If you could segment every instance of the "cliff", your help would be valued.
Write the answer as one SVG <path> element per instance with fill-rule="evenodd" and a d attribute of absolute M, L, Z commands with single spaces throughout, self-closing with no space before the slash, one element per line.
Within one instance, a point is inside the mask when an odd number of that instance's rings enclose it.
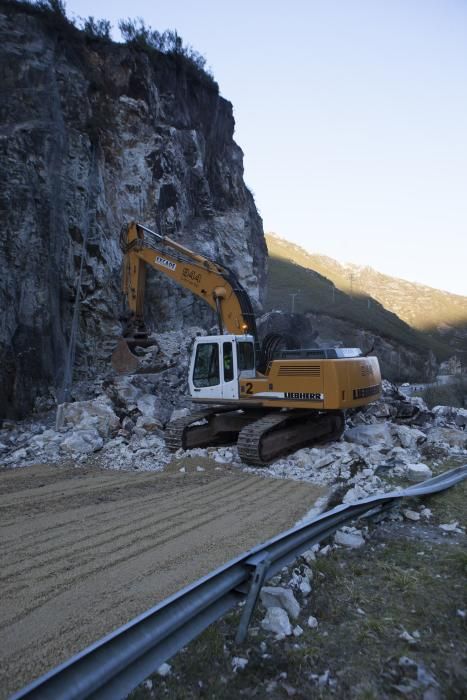
<path fill-rule="evenodd" d="M 260 217 L 243 179 L 243 153 L 233 140 L 234 122 L 231 103 L 220 97 L 215 83 L 201 79 L 173 57 L 103 40 L 92 40 L 66 22 L 53 22 L 50 15 L 10 2 L 0 2 L 0 63 L 2 94 L 0 113 L 0 210 L 3 226 L 0 248 L 0 384 L 0 416 L 22 417 L 33 407 L 35 397 L 51 388 L 56 391 L 62 380 L 81 260 L 84 254 L 76 361 L 79 377 L 104 369 L 119 331 L 118 317 L 121 310 L 119 233 L 122 224 L 134 218 L 233 268 L 259 309 L 262 305 L 266 271 L 266 250 Z M 156 273 L 148 275 L 146 320 L 153 330 L 181 329 L 186 323 L 210 326 L 215 322 L 209 308 Z"/>

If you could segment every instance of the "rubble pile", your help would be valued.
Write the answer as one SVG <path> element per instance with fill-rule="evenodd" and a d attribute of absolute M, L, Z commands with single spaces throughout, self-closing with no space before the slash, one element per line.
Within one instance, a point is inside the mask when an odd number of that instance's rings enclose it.
<path fill-rule="evenodd" d="M 204 329 L 193 327 L 183 331 L 162 333 L 152 336 L 155 345 L 141 350 L 141 363 L 142 373 L 129 376 L 109 376 L 92 383 L 80 382 L 73 387 L 73 401 L 54 408 L 25 421 L 15 422 L 5 419 L 0 430 L 0 466 L 17 467 L 40 463 L 57 463 L 71 460 L 82 464 L 92 458 L 94 463 L 104 467 L 116 469 L 133 469 L 157 471 L 163 469 L 172 457 L 165 447 L 163 429 L 169 420 L 188 410 L 187 370 L 193 339 L 198 335 L 206 333 Z M 39 402 L 39 409 L 48 404 Z"/>
<path fill-rule="evenodd" d="M 396 386 L 383 379 L 383 394 L 381 399 L 365 408 L 348 414 L 346 421 L 346 429 L 341 440 L 310 448 L 303 448 L 265 468 L 243 467 L 252 473 L 272 477 L 308 481 L 334 487 L 338 501 L 349 503 L 379 492 L 392 490 L 395 486 L 387 481 L 387 477 L 397 477 L 412 482 L 422 481 L 432 476 L 432 470 L 427 462 L 433 466 L 448 459 L 461 458 L 467 454 L 466 409 L 443 406 L 437 406 L 431 412 L 420 397 L 407 397 L 398 391 Z"/>
<path fill-rule="evenodd" d="M 166 448 L 163 429 L 170 420 L 188 413 L 190 405 L 186 383 L 187 370 L 193 338 L 205 332 L 196 326 L 185 332 L 166 332 L 153 337 L 155 345 L 141 351 L 144 367 L 151 372 L 129 376 L 108 376 L 88 386 L 81 384 L 74 388 L 74 401 L 23 422 L 4 421 L 0 433 L 0 465 L 12 468 L 38 463 L 85 463 L 92 459 L 93 463 L 106 468 L 161 471 L 173 457 Z M 276 461 L 266 468 L 257 468 L 242 464 L 235 446 L 200 449 L 176 453 L 177 458 L 185 456 L 210 458 L 219 463 L 267 477 L 308 481 L 332 487 L 336 502 L 351 502 L 394 487 L 386 477 L 397 477 L 413 483 L 431 477 L 433 466 L 448 459 L 462 458 L 467 452 L 467 410 L 440 405 L 430 411 L 420 397 L 405 397 L 392 383 L 383 380 L 383 397 L 366 408 L 348 413 L 345 432 L 340 440 L 300 450 Z"/>

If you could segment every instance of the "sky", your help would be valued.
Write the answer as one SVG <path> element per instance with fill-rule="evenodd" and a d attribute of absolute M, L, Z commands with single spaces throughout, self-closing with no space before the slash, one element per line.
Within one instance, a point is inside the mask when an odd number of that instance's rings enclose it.
<path fill-rule="evenodd" d="M 234 138 L 244 152 L 245 179 L 263 219 L 264 228 L 311 251 L 361 265 L 369 265 L 385 273 L 467 296 L 467 0 L 235 0 L 175 0 L 171 2 L 66 0 L 68 16 L 108 18 L 115 28 L 114 37 L 119 40 L 118 19 L 141 17 L 156 30 L 176 29 L 185 41 L 205 56 L 224 97 L 232 102 L 236 125 Z"/>

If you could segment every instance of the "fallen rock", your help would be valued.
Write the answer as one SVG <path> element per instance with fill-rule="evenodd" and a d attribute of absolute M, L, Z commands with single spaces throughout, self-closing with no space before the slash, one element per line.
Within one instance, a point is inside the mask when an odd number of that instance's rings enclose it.
<path fill-rule="evenodd" d="M 367 416 L 374 416 L 378 419 L 387 419 L 391 417 L 391 410 L 389 404 L 384 400 L 379 400 L 369 405 L 366 409 L 364 415 Z M 358 416 L 363 414 L 357 414 Z"/>
<path fill-rule="evenodd" d="M 292 633 L 292 628 L 286 611 L 280 607 L 269 607 L 265 617 L 261 622 L 261 626 L 265 631 L 269 631 L 278 635 L 290 636 Z"/>
<path fill-rule="evenodd" d="M 427 433 L 427 443 L 445 443 L 452 447 L 458 447 L 464 449 L 467 447 L 467 435 L 465 431 L 454 428 L 439 427 L 436 426 L 429 429 Z"/>
<path fill-rule="evenodd" d="M 377 444 L 390 447 L 393 447 L 393 440 L 389 426 L 385 423 L 380 424 L 362 425 L 346 430 L 344 434 L 344 439 L 348 442 L 355 443 L 360 445 L 369 447 Z"/>
<path fill-rule="evenodd" d="M 160 406 L 160 402 L 159 398 L 154 395 L 150 394 L 145 394 L 137 399 L 137 407 L 140 412 L 145 416 L 149 417 L 154 418 L 158 415 Z"/>
<path fill-rule="evenodd" d="M 15 462 L 19 460 L 24 460 L 28 458 L 28 454 L 26 449 L 24 448 L 20 448 L 9 455 L 9 461 Z"/>
<path fill-rule="evenodd" d="M 414 449 L 419 445 L 426 441 L 427 437 L 425 433 L 418 429 L 404 425 L 393 425 L 393 433 L 400 443 L 403 448 L 410 449 Z"/>
<path fill-rule="evenodd" d="M 317 629 L 319 624 L 317 618 L 313 616 L 309 616 L 307 623 L 308 627 L 312 629 Z"/>
<path fill-rule="evenodd" d="M 233 672 L 235 672 L 240 669 L 241 670 L 245 668 L 248 664 L 248 659 L 241 657 L 233 657 L 231 662 L 232 666 Z"/>
<path fill-rule="evenodd" d="M 459 534 L 463 534 L 463 530 L 459 527 L 459 522 L 457 521 L 453 521 L 450 523 L 441 524 L 440 523 L 439 528 L 445 532 L 454 532 Z"/>
<path fill-rule="evenodd" d="M 164 677 L 170 674 L 171 670 L 171 666 L 167 663 L 164 663 L 157 669 L 156 673 L 161 676 Z"/>
<path fill-rule="evenodd" d="M 437 426 L 445 426 L 453 423 L 463 429 L 467 424 L 467 409 L 449 406 L 439 405 L 433 408 L 432 412 L 434 415 L 434 421 Z"/>
<path fill-rule="evenodd" d="M 459 408 L 458 410 L 457 408 L 457 413 L 454 421 L 456 425 L 462 429 L 465 429 L 467 426 L 467 409 Z"/>
<path fill-rule="evenodd" d="M 89 454 L 100 450 L 103 446 L 103 440 L 97 431 L 91 429 L 89 430 L 77 430 L 63 439 L 60 446 L 62 450 L 84 454 Z"/>
<path fill-rule="evenodd" d="M 351 548 L 357 548 L 364 545 L 365 541 L 361 533 L 357 531 L 355 532 L 349 532 L 342 529 L 337 531 L 334 538 L 336 544 Z"/>
<path fill-rule="evenodd" d="M 68 426 L 78 429 L 95 429 L 101 437 L 108 437 L 113 431 L 117 431 L 120 426 L 119 418 L 114 412 L 110 401 L 106 395 L 93 400 L 62 404 L 59 406 L 57 414 L 57 428 L 61 427 L 58 423 L 62 422 L 64 426 Z"/>
<path fill-rule="evenodd" d="M 406 468 L 406 475 L 407 479 L 413 482 L 420 482 L 425 480 L 431 478 L 432 472 L 428 466 L 422 463 L 409 463 Z"/>
<path fill-rule="evenodd" d="M 136 424 L 136 428 L 144 430 L 146 432 L 152 433 L 156 433 L 162 430 L 162 423 L 156 418 L 148 414 L 143 414 L 137 418 Z"/>
<path fill-rule="evenodd" d="M 265 607 L 269 609 L 278 607 L 286 611 L 292 618 L 296 619 L 300 612 L 300 606 L 293 593 L 290 589 L 281 587 L 273 587 L 269 586 L 261 589 L 260 595 L 261 601 Z"/>
<path fill-rule="evenodd" d="M 134 385 L 130 377 L 121 377 L 114 383 L 114 389 L 119 402 L 128 408 L 136 405 L 138 399 L 142 393 L 141 389 Z"/>
<path fill-rule="evenodd" d="M 432 517 L 433 513 L 432 513 L 431 509 L 430 509 L 426 507 L 422 507 L 420 511 L 420 513 L 421 517 L 428 520 Z"/>
<path fill-rule="evenodd" d="M 404 517 L 409 520 L 414 521 L 419 521 L 421 516 L 420 517 L 420 513 L 417 512 L 409 509 L 407 509 L 403 511 L 403 513 Z"/>
<path fill-rule="evenodd" d="M 321 545 L 317 544 L 308 550 L 304 551 L 301 556 L 307 563 L 308 564 L 312 564 L 315 560 L 316 562 L 316 554 L 319 550 Z M 310 571 L 312 571 L 311 568 Z"/>

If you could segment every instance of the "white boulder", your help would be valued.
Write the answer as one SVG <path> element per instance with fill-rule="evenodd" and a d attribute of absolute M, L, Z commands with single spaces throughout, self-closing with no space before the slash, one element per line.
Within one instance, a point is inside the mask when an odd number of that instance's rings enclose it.
<path fill-rule="evenodd" d="M 59 414 L 64 426 L 72 427 L 78 429 L 95 429 L 101 437 L 108 437 L 110 433 L 118 429 L 120 425 L 119 419 L 113 410 L 110 400 L 103 396 L 93 400 L 62 404 L 59 408 Z"/>
<path fill-rule="evenodd" d="M 317 618 L 313 616 L 309 616 L 307 623 L 308 627 L 312 629 L 317 629 L 319 624 Z"/>
<path fill-rule="evenodd" d="M 431 478 L 432 472 L 430 468 L 426 465 L 422 463 L 409 463 L 406 467 L 406 476 L 410 481 L 415 482 L 420 482 L 425 480 Z"/>
<path fill-rule="evenodd" d="M 349 442 L 369 447 L 369 446 L 378 445 L 392 447 L 393 445 L 393 440 L 390 429 L 387 423 L 366 425 L 362 425 L 346 430 L 344 434 L 344 439 Z"/>
<path fill-rule="evenodd" d="M 151 417 L 156 417 L 159 413 L 160 404 L 159 399 L 155 395 L 149 394 L 145 394 L 137 399 L 137 405 L 138 409 L 143 415 Z"/>
<path fill-rule="evenodd" d="M 103 439 L 96 430 L 88 429 L 90 430 L 77 430 L 65 437 L 62 441 L 60 446 L 62 450 L 70 452 L 75 452 L 83 454 L 89 454 L 101 449 L 103 445 Z"/>
<path fill-rule="evenodd" d="M 171 665 L 167 663 L 163 663 L 157 670 L 156 673 L 162 677 L 165 677 L 171 673 Z"/>
<path fill-rule="evenodd" d="M 119 400 L 128 407 L 136 405 L 138 399 L 142 393 L 140 389 L 133 384 L 130 377 L 122 377 L 117 380 L 115 387 L 117 395 Z"/>
<path fill-rule="evenodd" d="M 261 601 L 266 608 L 274 608 L 279 607 L 286 611 L 293 619 L 297 618 L 300 612 L 300 606 L 293 593 L 290 589 L 281 587 L 263 587 L 260 594 Z"/>
<path fill-rule="evenodd" d="M 362 535 L 359 531 L 350 531 L 343 529 L 336 531 L 334 539 L 335 543 L 349 548 L 356 548 L 360 547 L 366 543 Z"/>
<path fill-rule="evenodd" d="M 429 429 L 427 435 L 427 443 L 441 444 L 445 443 L 451 447 L 465 448 L 467 445 L 467 434 L 465 431 L 454 428 L 450 428 L 436 426 Z"/>
<path fill-rule="evenodd" d="M 393 433 L 400 443 L 403 448 L 409 449 L 413 449 L 427 440 L 426 434 L 419 430 L 418 429 L 403 425 L 393 425 Z"/>
<path fill-rule="evenodd" d="M 417 407 L 421 412 L 427 412 L 429 411 L 428 407 L 426 403 L 421 397 L 415 396 L 406 396 L 407 400 L 413 405 Z"/>
<path fill-rule="evenodd" d="M 404 517 L 409 520 L 414 521 L 419 521 L 421 517 L 420 513 L 416 511 L 409 509 L 405 509 L 403 512 Z"/>
<path fill-rule="evenodd" d="M 467 409 L 462 408 L 458 408 L 460 409 L 457 409 L 457 414 L 454 421 L 457 426 L 463 429 L 467 428 Z"/>
<path fill-rule="evenodd" d="M 247 665 L 248 663 L 248 659 L 241 657 L 233 657 L 232 660 L 232 668 L 233 672 L 235 672 L 240 669 L 240 670 L 244 669 Z"/>
<path fill-rule="evenodd" d="M 286 611 L 280 607 L 269 607 L 265 616 L 261 623 L 261 627 L 266 631 L 269 631 L 275 634 L 280 635 L 288 636 L 292 634 L 292 628 Z"/>

